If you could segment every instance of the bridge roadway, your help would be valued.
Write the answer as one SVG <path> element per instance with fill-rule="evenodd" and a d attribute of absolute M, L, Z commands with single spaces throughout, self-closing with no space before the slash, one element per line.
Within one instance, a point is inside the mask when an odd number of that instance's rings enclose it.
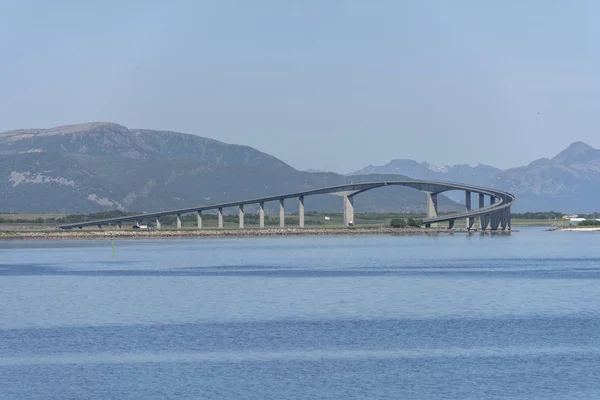
<path fill-rule="evenodd" d="M 304 228 L 304 200 L 305 196 L 329 194 L 343 196 L 344 222 L 345 226 L 352 225 L 354 220 L 354 209 L 353 200 L 355 196 L 366 191 L 386 186 L 401 186 L 410 187 L 426 193 L 427 207 L 427 218 L 423 220 L 426 227 L 435 226 L 442 222 L 449 222 L 449 228 L 453 228 L 456 219 L 466 219 L 467 229 L 473 229 L 475 218 L 479 218 L 479 230 L 510 230 L 510 207 L 515 203 L 515 195 L 502 191 L 457 183 L 419 180 L 396 180 L 394 181 L 379 181 L 363 183 L 353 183 L 272 196 L 208 205 L 200 205 L 194 207 L 106 219 L 61 225 L 62 229 L 82 228 L 86 226 L 97 226 L 101 229 L 103 225 L 115 224 L 120 228 L 123 221 L 138 221 L 142 219 L 156 218 L 156 227 L 161 228 L 159 217 L 170 215 L 177 215 L 177 228 L 182 228 L 181 215 L 193 213 L 197 214 L 197 227 L 202 229 L 202 211 L 218 210 L 218 227 L 223 228 L 223 209 L 231 207 L 238 207 L 239 213 L 239 227 L 244 228 L 244 205 L 259 204 L 260 227 L 264 228 L 264 202 L 279 201 L 280 207 L 280 227 L 285 227 L 285 208 L 284 203 L 286 199 L 297 198 L 299 202 L 299 226 Z M 437 194 L 453 190 L 460 190 L 465 192 L 465 212 L 438 216 Z M 478 193 L 478 208 L 472 210 L 471 193 Z M 485 197 L 490 198 L 486 206 Z"/>

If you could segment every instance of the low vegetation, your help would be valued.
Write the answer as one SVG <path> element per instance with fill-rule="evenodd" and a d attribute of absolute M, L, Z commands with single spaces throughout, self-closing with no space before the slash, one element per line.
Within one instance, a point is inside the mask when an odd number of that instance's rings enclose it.
<path fill-rule="evenodd" d="M 394 228 L 420 227 L 424 224 L 422 219 L 414 218 L 411 217 L 406 220 L 403 218 L 393 218 L 390 222 L 390 226 Z"/>
<path fill-rule="evenodd" d="M 537 212 L 515 213 L 511 213 L 511 219 L 534 220 L 560 219 L 566 214 L 564 213 L 552 211 L 549 211 L 547 212 Z"/>
<path fill-rule="evenodd" d="M 598 221 L 594 219 L 595 220 L 585 220 L 578 223 L 578 226 L 583 227 L 593 227 L 600 226 L 600 221 Z"/>

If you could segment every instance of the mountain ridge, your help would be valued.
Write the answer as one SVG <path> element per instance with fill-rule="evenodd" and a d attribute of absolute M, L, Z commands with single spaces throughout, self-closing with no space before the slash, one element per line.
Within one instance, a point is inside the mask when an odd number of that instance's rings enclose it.
<path fill-rule="evenodd" d="M 574 142 L 553 157 L 535 160 L 526 165 L 502 170 L 482 163 L 475 166 L 464 164 L 439 166 L 407 159 L 395 159 L 382 166 L 371 165 L 353 173 L 343 175 L 314 170 L 300 172 L 278 158 L 248 146 L 229 144 L 218 140 L 192 134 L 144 129 L 132 129 L 111 122 L 92 122 L 45 129 L 19 129 L 0 132 L 0 184 L 4 183 L 4 190 L 0 191 L 0 207 L 25 212 L 56 212 L 61 209 L 90 212 L 114 209 L 145 211 L 194 206 L 200 202 L 233 201 L 254 196 L 275 195 L 286 192 L 339 184 L 356 179 L 422 179 L 457 182 L 506 190 L 516 195 L 518 200 L 514 208 L 516 212 L 559 210 L 566 212 L 598 212 L 594 200 L 600 196 L 600 150 L 582 142 Z M 357 197 L 359 211 L 364 203 L 363 211 L 424 211 L 424 202 L 419 193 L 411 193 L 410 189 L 390 188 L 383 194 L 373 190 Z M 447 192 L 447 197 L 441 196 L 441 208 L 457 210 L 464 201 L 464 195 L 457 192 Z M 336 211 L 340 205 L 330 196 L 314 203 L 315 209 Z"/>
<path fill-rule="evenodd" d="M 415 179 L 427 179 L 453 181 L 505 190 L 515 194 L 518 199 L 514 209 L 518 211 L 539 211 L 562 210 L 566 212 L 596 212 L 600 207 L 594 205 L 594 199 L 600 197 L 600 150 L 580 141 L 575 141 L 553 157 L 534 160 L 526 165 L 502 170 L 483 164 L 473 167 L 465 164 L 449 165 L 442 168 L 432 168 L 431 164 L 424 162 L 420 163 L 410 160 L 393 160 L 382 166 L 369 166 L 356 172 L 375 171 L 386 174 L 401 173 Z M 449 194 L 454 200 L 459 201 L 460 196 Z"/>
<path fill-rule="evenodd" d="M 0 185 L 5 189 L 0 192 L 0 206 L 2 211 L 12 210 L 23 213 L 92 212 L 116 209 L 131 211 L 157 211 L 246 199 L 322 187 L 325 182 L 329 185 L 337 185 L 353 179 L 329 172 L 308 173 L 297 170 L 277 158 L 248 146 L 230 144 L 200 136 L 170 131 L 157 131 L 145 129 L 132 129 L 113 123 L 98 122 L 43 129 L 20 129 L 0 133 Z M 362 194 L 355 204 L 364 211 L 387 211 L 422 212 L 425 208 L 425 195 L 412 189 L 394 187 L 382 192 L 375 191 Z M 307 210 L 316 209 L 329 212 L 341 212 L 341 199 L 335 196 L 310 196 L 305 205 Z M 462 208 L 442 195 L 439 203 L 442 210 L 455 211 Z M 298 205 L 292 202 L 285 208 L 292 213 Z M 272 211 L 278 213 L 278 205 Z"/>

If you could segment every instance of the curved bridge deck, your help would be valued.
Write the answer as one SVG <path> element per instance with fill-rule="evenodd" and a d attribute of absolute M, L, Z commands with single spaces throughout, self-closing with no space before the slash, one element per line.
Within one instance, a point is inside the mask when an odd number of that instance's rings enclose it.
<path fill-rule="evenodd" d="M 170 215 L 177 215 L 177 227 L 181 228 L 181 214 L 196 213 L 198 221 L 198 228 L 202 228 L 202 211 L 218 210 L 219 227 L 223 227 L 223 209 L 230 207 L 239 207 L 239 227 L 244 228 L 244 205 L 259 204 L 260 227 L 264 227 L 264 202 L 280 201 L 280 226 L 284 227 L 284 200 L 295 198 L 299 201 L 299 226 L 304 227 L 304 200 L 305 196 L 329 194 L 343 196 L 344 202 L 344 222 L 346 226 L 351 225 L 354 219 L 354 208 L 353 201 L 354 197 L 366 191 L 386 186 L 401 186 L 410 187 L 425 192 L 427 196 L 427 218 L 423 220 L 426 226 L 443 222 L 449 222 L 449 228 L 454 227 L 454 221 L 458 219 L 466 219 L 468 229 L 472 228 L 476 217 L 480 220 L 479 229 L 485 230 L 510 229 L 510 207 L 515 203 L 515 196 L 506 192 L 492 189 L 457 183 L 420 180 L 397 180 L 393 181 L 380 181 L 340 185 L 278 195 L 209 205 L 202 205 L 186 208 L 114 218 L 61 225 L 62 229 L 82 228 L 86 226 L 96 226 L 100 228 L 104 225 L 116 224 L 120 227 L 122 222 L 129 221 L 136 221 L 143 219 L 156 218 L 158 228 L 160 228 L 159 217 Z M 465 192 L 465 211 L 460 213 L 438 216 L 437 211 L 437 194 L 452 190 L 460 190 Z M 475 209 L 471 208 L 471 193 L 478 193 L 479 207 Z M 489 204 L 485 204 L 485 197 L 489 198 Z"/>

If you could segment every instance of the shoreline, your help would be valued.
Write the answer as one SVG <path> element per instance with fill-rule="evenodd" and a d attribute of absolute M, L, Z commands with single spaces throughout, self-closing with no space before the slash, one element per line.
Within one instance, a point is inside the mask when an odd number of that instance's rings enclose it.
<path fill-rule="evenodd" d="M 17 231 L 0 231 L 0 240 L 76 240 L 109 239 L 117 238 L 122 239 L 155 239 L 178 238 L 213 238 L 228 237 L 232 238 L 253 237 L 317 236 L 362 235 L 421 235 L 491 233 L 496 234 L 508 234 L 516 230 L 506 232 L 500 231 L 494 232 L 468 231 L 464 229 L 414 228 L 311 228 L 270 228 L 262 229 L 258 228 L 236 229 L 208 229 L 170 230 L 164 229 L 142 230 L 95 230 Z"/>
<path fill-rule="evenodd" d="M 575 227 L 568 227 L 570 228 L 565 228 L 549 229 L 549 231 L 558 231 L 577 232 L 575 231 L 584 232 L 593 232 L 600 231 L 600 227 L 583 227 L 579 228 Z"/>

